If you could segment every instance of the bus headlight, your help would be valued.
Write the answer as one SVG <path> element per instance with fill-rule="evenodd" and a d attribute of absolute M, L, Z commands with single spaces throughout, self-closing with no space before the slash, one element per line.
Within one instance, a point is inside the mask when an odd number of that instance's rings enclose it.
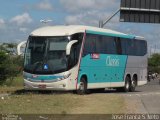
<path fill-rule="evenodd" d="M 57 79 L 57 81 L 63 80 L 68 78 L 71 74 L 70 72 L 69 74 L 65 75 L 62 77 Z"/>

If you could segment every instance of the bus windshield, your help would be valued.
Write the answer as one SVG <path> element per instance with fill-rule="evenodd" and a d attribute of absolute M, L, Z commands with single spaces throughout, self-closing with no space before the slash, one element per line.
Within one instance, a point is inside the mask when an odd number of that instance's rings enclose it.
<path fill-rule="evenodd" d="M 66 47 L 69 41 L 68 37 L 67 36 L 61 37 L 40 37 L 30 36 L 26 47 L 25 56 L 24 67 L 24 71 L 35 74 L 51 74 L 61 72 L 63 72 L 67 70 L 67 66 Z"/>

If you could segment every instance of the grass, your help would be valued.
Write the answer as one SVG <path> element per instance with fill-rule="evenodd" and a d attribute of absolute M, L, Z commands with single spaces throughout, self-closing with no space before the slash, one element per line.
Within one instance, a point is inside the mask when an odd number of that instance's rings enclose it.
<path fill-rule="evenodd" d="M 82 96 L 74 94 L 68 92 L 64 93 L 47 93 L 45 94 L 33 92 L 24 92 L 23 87 L 23 80 L 22 76 L 19 76 L 12 81 L 13 82 L 7 81 L 6 80 L 5 86 L 0 87 L 0 94 L 5 93 L 10 93 L 11 95 L 0 97 L 0 114 L 9 114 L 7 113 L 16 114 L 106 114 L 119 113 L 123 113 L 125 110 L 125 102 L 123 97 L 119 95 L 113 94 L 109 94 L 105 93 L 85 95 Z"/>
<path fill-rule="evenodd" d="M 3 93 L 11 93 L 16 91 L 19 90 L 23 89 L 23 79 L 22 75 L 18 75 L 20 76 L 15 77 L 12 81 L 9 79 L 8 78 L 5 82 L 1 87 L 0 85 L 0 94 Z"/>
<path fill-rule="evenodd" d="M 23 86 L 23 77 L 24 76 L 20 75 L 16 77 L 11 81 L 10 79 L 6 80 L 7 81 L 3 84 L 7 86 L 12 86 L 16 87 Z"/>
<path fill-rule="evenodd" d="M 125 109 L 124 104 L 124 98 L 118 95 L 106 94 L 96 94 L 86 95 L 82 96 L 69 93 L 59 94 L 38 94 L 30 93 L 28 94 L 12 95 L 4 97 L 4 99 L 0 99 L 0 114 L 4 114 L 8 113 L 15 114 L 61 114 L 106 114 L 119 113 L 123 113 Z"/>

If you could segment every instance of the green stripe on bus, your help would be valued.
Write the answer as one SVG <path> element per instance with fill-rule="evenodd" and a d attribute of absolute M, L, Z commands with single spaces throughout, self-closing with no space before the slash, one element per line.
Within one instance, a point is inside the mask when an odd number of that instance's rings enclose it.
<path fill-rule="evenodd" d="M 115 37 L 127 38 L 132 39 L 136 37 L 133 35 L 125 35 L 112 33 L 102 32 L 97 31 L 87 30 L 86 33 L 94 34 L 103 35 Z"/>
<path fill-rule="evenodd" d="M 80 70 L 78 78 L 78 83 L 80 83 L 80 80 L 83 75 L 86 75 L 88 83 L 96 83 L 115 82 L 124 82 L 124 77 L 127 64 L 127 60 L 128 56 L 126 55 L 122 55 L 104 54 L 99 54 L 99 59 L 92 59 L 90 53 L 82 58 L 80 66 Z M 110 60 L 118 60 L 117 64 L 116 65 L 114 61 L 114 63 Z"/>

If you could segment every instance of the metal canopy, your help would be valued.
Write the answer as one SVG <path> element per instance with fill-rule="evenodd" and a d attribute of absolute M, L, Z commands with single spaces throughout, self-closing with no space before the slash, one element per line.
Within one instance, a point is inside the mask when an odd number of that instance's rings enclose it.
<path fill-rule="evenodd" d="M 160 23 L 160 0 L 121 0 L 120 17 L 120 22 L 130 22 L 147 23 Z"/>

